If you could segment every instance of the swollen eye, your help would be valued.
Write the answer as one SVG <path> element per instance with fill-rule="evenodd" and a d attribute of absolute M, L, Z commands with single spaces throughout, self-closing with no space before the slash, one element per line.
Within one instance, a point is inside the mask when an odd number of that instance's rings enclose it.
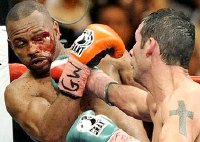
<path fill-rule="evenodd" d="M 43 41 L 49 44 L 50 44 L 51 37 L 50 39 L 50 33 L 48 32 L 44 32 L 43 34 L 42 32 Z"/>
<path fill-rule="evenodd" d="M 50 44 L 50 37 L 48 37 L 50 36 L 46 37 L 43 39 L 44 41 L 45 42 L 49 44 Z"/>
<path fill-rule="evenodd" d="M 45 32 L 40 34 L 39 34 L 33 37 L 32 40 L 38 42 L 45 42 L 50 43 L 50 36 L 49 32 Z"/>

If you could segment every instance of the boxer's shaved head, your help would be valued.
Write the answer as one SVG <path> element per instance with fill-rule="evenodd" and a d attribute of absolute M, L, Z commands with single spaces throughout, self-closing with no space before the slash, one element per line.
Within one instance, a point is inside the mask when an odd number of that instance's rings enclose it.
<path fill-rule="evenodd" d="M 49 13 L 45 7 L 41 4 L 33 0 L 26 0 L 28 1 L 23 1 L 19 3 L 15 4 L 15 5 L 9 12 L 6 19 L 6 25 L 7 25 L 9 21 L 17 21 L 31 15 L 34 11 L 38 11 L 44 15 L 44 17 L 51 19 L 51 17 Z"/>

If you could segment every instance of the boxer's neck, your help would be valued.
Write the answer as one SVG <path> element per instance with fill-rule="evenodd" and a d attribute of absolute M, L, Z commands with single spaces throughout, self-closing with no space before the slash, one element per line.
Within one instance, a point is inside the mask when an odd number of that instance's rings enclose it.
<path fill-rule="evenodd" d="M 182 86 L 184 82 L 184 80 L 188 78 L 189 77 L 188 70 L 183 68 L 179 66 L 169 66 L 167 71 L 167 69 L 164 71 L 162 71 L 166 73 L 159 75 L 156 76 L 160 79 L 156 79 L 156 80 L 152 88 L 153 88 L 152 94 L 157 104 L 158 104 L 162 103 L 165 98 L 173 94 L 173 92 Z"/>

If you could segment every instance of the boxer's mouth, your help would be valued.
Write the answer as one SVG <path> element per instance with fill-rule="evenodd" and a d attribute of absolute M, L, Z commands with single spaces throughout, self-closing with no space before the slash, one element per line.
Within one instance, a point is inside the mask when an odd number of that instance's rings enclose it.
<path fill-rule="evenodd" d="M 45 57 L 39 57 L 32 59 L 30 63 L 30 66 L 35 69 L 41 68 L 45 66 L 48 62 L 48 59 Z"/>

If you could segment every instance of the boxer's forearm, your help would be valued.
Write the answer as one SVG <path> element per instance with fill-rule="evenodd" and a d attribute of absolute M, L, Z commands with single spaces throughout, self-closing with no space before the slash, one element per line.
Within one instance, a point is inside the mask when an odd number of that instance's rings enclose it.
<path fill-rule="evenodd" d="M 68 97 L 62 95 L 58 95 L 58 97 L 55 101 L 50 107 L 49 109 L 44 116 L 42 123 L 42 127 L 41 132 L 42 135 L 45 140 L 57 140 L 62 139 L 69 130 L 71 126 L 74 122 L 78 116 L 80 112 L 80 99 L 78 99 L 74 100 Z"/>
<path fill-rule="evenodd" d="M 111 84 L 108 89 L 108 98 L 111 103 L 116 106 L 123 111 L 128 115 L 138 119 L 147 120 L 145 121 L 150 121 L 150 115 L 146 102 L 147 92 L 135 87 L 127 85 Z"/>

